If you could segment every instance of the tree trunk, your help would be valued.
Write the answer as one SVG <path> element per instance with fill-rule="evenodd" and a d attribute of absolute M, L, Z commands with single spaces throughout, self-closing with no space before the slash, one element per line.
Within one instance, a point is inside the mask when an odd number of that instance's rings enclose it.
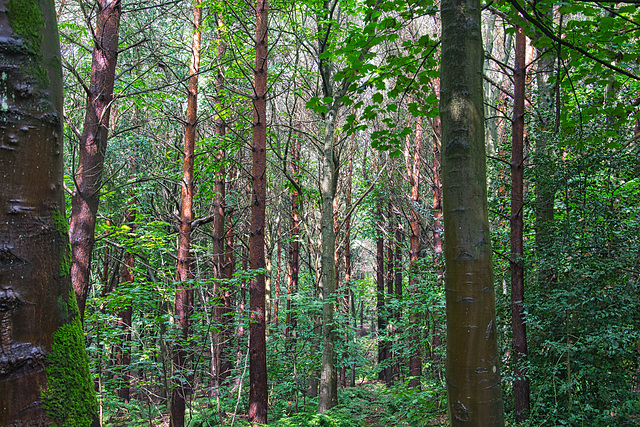
<path fill-rule="evenodd" d="M 523 237 L 523 216 L 524 194 L 523 190 L 524 170 L 524 117 L 526 65 L 525 61 L 526 37 L 521 27 L 516 28 L 514 87 L 514 103 L 512 125 L 511 194 L 510 240 L 511 244 L 511 304 L 513 343 L 514 405 L 516 422 L 520 423 L 526 421 L 529 409 L 529 380 L 524 370 L 528 354 L 525 323 L 523 318 L 524 282 Z"/>
<path fill-rule="evenodd" d="M 63 185 L 63 107 L 60 51 L 54 3 L 48 0 L 0 0 L 0 75 L 0 125 L 2 138 L 0 142 L 0 235 L 0 388 L 0 425 L 9 426 L 65 424 L 88 426 L 97 421 L 97 402 L 89 368 L 81 320 L 70 279 L 70 255 Z"/>
<path fill-rule="evenodd" d="M 130 399 L 130 393 L 131 377 L 130 372 L 131 350 L 130 350 L 132 334 L 132 305 L 129 300 L 123 308 L 118 312 L 118 329 L 121 331 L 122 343 L 116 347 L 116 358 L 121 376 L 117 393 L 120 398 L 127 404 Z M 124 261 L 121 270 L 121 281 L 120 286 L 130 288 L 134 280 L 134 276 L 133 272 L 135 261 L 134 255 L 130 250 L 126 250 L 124 256 Z M 135 226 L 135 212 L 133 209 L 135 202 L 134 198 L 130 203 L 130 207 L 126 213 L 125 223 L 130 227 L 129 233 L 133 233 Z"/>
<path fill-rule="evenodd" d="M 422 118 L 418 117 L 416 125 L 415 147 L 413 153 L 413 158 L 411 158 L 408 145 L 405 152 L 405 161 L 411 187 L 411 205 L 409 270 L 408 287 L 410 292 L 415 294 L 417 291 L 418 275 L 419 275 L 418 266 L 420 247 L 420 236 L 421 232 L 419 219 L 418 208 L 420 201 L 420 174 L 421 166 L 420 149 L 422 137 Z M 409 339 L 411 343 L 411 352 L 409 360 L 409 388 L 416 388 L 420 386 L 420 380 L 422 365 L 419 349 L 419 338 L 413 333 Z M 410 321 L 413 324 L 417 323 L 417 320 L 413 314 Z"/>
<path fill-rule="evenodd" d="M 194 0 L 194 10 L 193 33 L 189 74 L 187 101 L 187 115 L 185 127 L 183 169 L 181 185 L 182 190 L 180 220 L 180 229 L 178 241 L 177 279 L 175 301 L 175 313 L 182 337 L 176 342 L 174 352 L 174 364 L 178 376 L 173 387 L 171 405 L 171 427 L 183 427 L 185 422 L 186 396 L 189 392 L 187 373 L 188 369 L 187 352 L 185 347 L 190 333 L 190 317 L 193 313 L 194 293 L 192 282 L 193 274 L 191 266 L 192 256 L 190 250 L 193 215 L 193 195 L 194 189 L 193 178 L 197 115 L 198 76 L 200 63 L 202 11 L 201 0 Z"/>
<path fill-rule="evenodd" d="M 258 0 L 256 6 L 256 43 L 255 74 L 253 108 L 254 112 L 253 123 L 253 141 L 252 180 L 253 188 L 251 208 L 250 255 L 250 270 L 260 270 L 250 282 L 250 370 L 249 419 L 251 423 L 267 424 L 267 381 L 266 348 L 265 277 L 264 273 L 265 263 L 265 228 L 266 176 L 266 108 L 268 37 L 268 0 Z"/>
<path fill-rule="evenodd" d="M 335 292 L 335 234 L 333 226 L 333 202 L 336 192 L 338 174 L 337 172 L 333 141 L 337 108 L 332 104 L 326 114 L 322 157 L 321 162 L 322 175 L 321 180 L 322 205 L 321 220 L 321 228 L 322 254 L 321 258 L 322 272 L 321 278 L 323 303 L 322 322 L 323 349 L 321 365 L 319 400 L 319 412 L 323 413 L 337 404 L 337 382 L 335 342 L 334 307 L 332 296 Z"/>
<path fill-rule="evenodd" d="M 90 276 L 92 253 L 95 241 L 95 227 L 101 188 L 113 92 L 117 59 L 121 6 L 121 0 L 97 0 L 98 8 L 90 82 L 84 126 L 78 149 L 79 158 L 75 179 L 75 186 L 72 196 L 72 211 L 69 231 L 72 254 L 71 276 L 81 318 L 83 321 Z"/>
<path fill-rule="evenodd" d="M 441 8 L 442 20 L 441 94 L 443 208 L 446 275 L 445 281 L 447 322 L 447 358 L 446 369 L 450 425 L 503 426 L 504 422 L 500 377 L 491 252 L 487 207 L 482 78 L 483 54 L 480 26 L 481 20 L 480 0 L 443 0 Z"/>
<path fill-rule="evenodd" d="M 213 274 L 214 280 L 213 293 L 215 301 L 214 318 L 216 329 L 213 335 L 213 353 L 211 363 L 211 376 L 212 384 L 211 391 L 214 395 L 223 381 L 229 376 L 231 366 L 225 351 L 225 342 L 230 338 L 229 321 L 229 314 L 231 309 L 230 294 L 226 280 L 232 278 L 226 275 L 227 251 L 225 244 L 225 201 L 226 189 L 225 160 L 226 154 L 224 149 L 220 148 L 215 155 L 217 167 L 214 176 L 214 211 L 212 245 Z M 223 96 L 225 78 L 222 67 L 224 60 L 226 49 L 222 36 L 224 24 L 219 17 L 217 36 L 217 57 L 218 61 L 216 79 L 216 134 L 219 147 L 224 147 L 226 138 L 226 124 L 221 115 L 224 109 Z"/>
<path fill-rule="evenodd" d="M 285 336 L 290 337 L 295 336 L 296 330 L 296 318 L 292 305 L 292 299 L 298 288 L 299 268 L 299 249 L 300 227 L 300 194 L 299 187 L 295 186 L 291 199 L 291 236 L 289 250 L 287 293 L 286 323 L 287 323 Z M 300 138 L 297 134 L 294 138 L 292 149 L 292 168 L 294 180 L 297 184 L 299 180 L 300 146 Z"/>
<path fill-rule="evenodd" d="M 386 320 L 384 316 L 385 304 L 385 283 L 384 260 L 384 225 L 381 205 L 382 203 L 381 196 L 377 197 L 377 219 L 376 258 L 376 302 L 377 324 L 378 350 L 378 379 L 382 381 L 386 381 L 386 370 L 381 368 L 382 365 L 387 358 L 385 337 L 383 335 L 386 328 Z"/>

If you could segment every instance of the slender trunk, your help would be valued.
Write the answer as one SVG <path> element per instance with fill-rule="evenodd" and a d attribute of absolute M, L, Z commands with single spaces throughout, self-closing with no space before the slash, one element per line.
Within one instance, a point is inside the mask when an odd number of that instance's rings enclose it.
<path fill-rule="evenodd" d="M 276 282 L 275 286 L 274 307 L 274 311 L 273 316 L 276 332 L 278 328 L 279 306 L 280 292 L 281 272 L 281 239 L 278 237 L 277 248 L 276 263 Z M 279 224 L 278 226 L 278 236 L 280 236 Z"/>
<path fill-rule="evenodd" d="M 431 123 L 433 132 L 432 159 L 432 179 L 433 185 L 432 189 L 433 195 L 432 199 L 433 225 L 433 238 L 434 250 L 433 261 L 437 269 L 438 283 L 438 290 L 444 281 L 443 261 L 442 258 L 443 250 L 442 227 L 442 200 L 441 193 L 442 189 L 441 176 L 441 155 L 440 151 L 441 129 L 440 117 L 435 117 Z M 439 349 L 442 345 L 442 340 L 441 335 L 442 325 L 438 320 L 442 310 L 434 307 L 434 316 L 435 320 L 433 325 L 432 344 L 432 349 Z M 433 370 L 436 377 L 441 378 L 443 367 L 443 361 L 439 351 L 432 353 Z M 439 84 L 439 80 L 436 80 L 435 90 L 438 95 L 440 91 Z"/>
<path fill-rule="evenodd" d="M 75 187 L 71 198 L 72 210 L 69 232 L 72 255 L 71 277 L 81 317 L 83 321 L 90 276 L 92 253 L 95 241 L 95 229 L 106 149 L 117 59 L 121 6 L 121 0 L 97 0 L 98 8 L 91 73 L 84 126 L 78 149 L 79 157 L 75 180 Z"/>
<path fill-rule="evenodd" d="M 296 326 L 296 318 L 293 312 L 292 299 L 298 288 L 299 268 L 299 246 L 300 224 L 300 192 L 296 186 L 291 197 L 291 238 L 289 248 L 288 277 L 287 288 L 286 332 L 285 336 L 290 337 L 295 336 Z M 295 135 L 292 148 L 292 168 L 295 182 L 299 183 L 300 144 L 299 136 Z"/>
<path fill-rule="evenodd" d="M 256 7 L 256 53 L 254 75 L 253 121 L 252 160 L 252 183 L 253 187 L 251 209 L 250 256 L 250 269 L 259 272 L 251 279 L 250 288 L 250 364 L 249 421 L 254 424 L 267 424 L 267 381 L 266 348 L 265 277 L 265 229 L 266 175 L 266 108 L 268 36 L 268 0 L 258 0 Z"/>
<path fill-rule="evenodd" d="M 511 304 L 513 343 L 514 405 L 516 422 L 520 423 L 526 421 L 529 410 L 529 380 L 524 370 L 528 353 L 526 335 L 526 329 L 523 317 L 524 283 L 523 239 L 523 209 L 524 193 L 523 189 L 524 171 L 524 155 L 523 151 L 524 133 L 524 114 L 526 65 L 525 60 L 526 37 L 522 28 L 517 26 L 516 33 L 515 66 L 514 77 L 514 97 L 512 142 L 511 177 L 511 208 L 510 231 L 511 253 Z"/>
<path fill-rule="evenodd" d="M 319 397 L 319 412 L 323 413 L 337 404 L 337 382 L 335 342 L 334 308 L 333 295 L 335 291 L 335 262 L 334 258 L 335 246 L 335 234 L 333 224 L 333 202 L 336 192 L 338 174 L 337 172 L 333 141 L 337 109 L 335 105 L 331 105 L 325 117 L 325 123 L 323 147 L 321 162 L 322 175 L 321 180 L 322 205 L 321 220 L 321 229 L 322 253 L 321 257 L 322 271 L 322 280 L 321 278 L 323 303 L 322 322 L 322 336 L 323 350 L 322 354 Z"/>
<path fill-rule="evenodd" d="M 417 292 L 418 274 L 419 276 L 418 266 L 420 247 L 420 234 L 421 234 L 418 210 L 417 211 L 420 201 L 420 172 L 421 166 L 420 149 L 422 137 L 422 118 L 418 117 L 416 125 L 415 147 L 413 151 L 413 158 L 411 158 L 408 147 L 405 153 L 405 161 L 411 185 L 411 209 L 410 232 L 409 277 L 408 282 L 409 292 L 414 294 Z M 409 337 L 411 344 L 411 352 L 409 360 L 409 388 L 416 388 L 420 386 L 420 379 L 422 367 L 422 362 L 418 346 L 419 338 L 414 333 Z M 413 324 L 418 323 L 414 314 L 409 321 Z"/>
<path fill-rule="evenodd" d="M 342 306 L 343 314 L 347 319 L 350 313 L 351 301 L 351 258 L 350 243 L 351 215 L 349 214 L 344 220 L 344 245 L 345 273 L 343 289 Z M 349 158 L 347 174 L 345 208 L 347 212 L 351 212 L 352 202 L 352 196 L 351 198 L 353 173 L 354 136 L 350 139 Z M 345 389 L 354 383 L 347 380 L 346 369 L 347 365 L 343 362 L 340 372 L 340 382 Z M 348 341 L 349 335 L 347 331 L 343 334 L 345 347 Z M 355 364 L 351 362 L 352 369 L 355 369 Z"/>
<path fill-rule="evenodd" d="M 225 246 L 225 221 L 226 217 L 225 204 L 226 187 L 225 160 L 226 154 L 224 149 L 220 148 L 215 155 L 217 167 L 214 176 L 214 211 L 212 245 L 212 257 L 214 282 L 213 291 L 215 302 L 214 313 L 215 331 L 213 335 L 213 353 L 211 363 L 211 393 L 215 394 L 219 386 L 228 376 L 230 372 L 230 365 L 225 354 L 225 342 L 229 336 L 229 323 L 228 316 L 231 308 L 228 299 L 229 292 L 227 283 L 223 280 L 230 278 L 226 276 L 227 250 Z M 226 124 L 223 118 L 223 94 L 225 83 L 225 78 L 222 67 L 225 55 L 226 47 L 222 39 L 222 29 L 224 24 L 219 17 L 217 35 L 217 56 L 218 64 L 216 76 L 216 102 L 215 106 L 217 114 L 216 121 L 216 135 L 221 147 L 225 145 L 226 131 Z"/>
<path fill-rule="evenodd" d="M 383 335 L 386 328 L 386 324 L 384 316 L 385 294 L 384 250 L 384 228 L 381 204 L 381 197 L 379 196 L 377 202 L 377 219 L 376 260 L 376 301 L 377 323 L 378 351 L 378 379 L 382 381 L 386 380 L 385 375 L 385 370 L 381 368 L 386 358 L 386 344 Z"/>
<path fill-rule="evenodd" d="M 479 426 L 503 426 L 504 422 L 500 376 L 491 253 L 487 207 L 482 78 L 483 56 L 481 33 L 481 5 L 479 0 L 443 0 L 441 8 L 442 24 L 441 99 L 443 207 L 446 275 L 445 279 L 447 322 L 447 354 L 446 371 L 450 422 L 452 426 L 472 425 Z"/>
<path fill-rule="evenodd" d="M 174 365 L 176 370 L 181 378 L 176 379 L 173 387 L 171 405 L 171 427 L 183 427 L 185 421 L 186 395 L 190 392 L 186 375 L 188 367 L 186 344 L 190 333 L 190 318 L 193 313 L 193 307 L 194 291 L 192 285 L 193 274 L 191 265 L 192 257 L 190 250 L 193 215 L 193 196 L 194 188 L 193 177 L 197 114 L 198 77 L 200 61 L 202 12 L 201 0 L 194 0 L 194 12 L 193 31 L 187 100 L 187 115 L 185 127 L 183 169 L 181 185 L 182 195 L 181 199 L 180 228 L 178 240 L 178 253 L 175 304 L 175 313 L 181 333 L 180 339 L 176 342 L 174 354 Z"/>
<path fill-rule="evenodd" d="M 399 221 L 396 223 L 395 236 L 395 252 L 394 256 L 396 269 L 394 273 L 394 292 L 396 301 L 400 302 L 402 299 L 402 283 L 403 279 L 402 274 L 402 243 L 404 236 L 402 229 L 402 225 Z M 396 359 L 393 370 L 393 381 L 399 381 L 400 379 L 401 368 L 400 361 Z M 402 315 L 400 308 L 397 308 L 394 314 L 397 323 L 399 323 Z M 394 333 L 398 336 L 402 333 L 397 327 Z"/>
<path fill-rule="evenodd" d="M 97 403 L 88 363 L 82 326 L 70 279 L 70 255 L 63 185 L 63 104 L 59 46 L 54 1 L 11 1 L 1 0 L 0 5 L 0 72 L 0 123 L 3 129 L 0 150 L 0 294 L 0 426 L 53 425 L 90 425 L 97 417 Z"/>
<path fill-rule="evenodd" d="M 127 404 L 130 399 L 130 394 L 131 376 L 130 372 L 132 327 L 132 302 L 128 302 L 118 313 L 118 329 L 121 331 L 122 343 L 116 347 L 116 358 L 120 371 L 121 375 L 119 387 L 117 393 L 120 398 Z M 134 254 L 130 250 L 126 250 L 124 256 L 124 261 L 121 270 L 121 281 L 120 286 L 130 288 L 134 280 L 133 270 L 135 262 Z M 135 198 L 130 203 L 130 207 L 126 213 L 125 223 L 130 227 L 129 234 L 132 234 L 135 228 Z"/>

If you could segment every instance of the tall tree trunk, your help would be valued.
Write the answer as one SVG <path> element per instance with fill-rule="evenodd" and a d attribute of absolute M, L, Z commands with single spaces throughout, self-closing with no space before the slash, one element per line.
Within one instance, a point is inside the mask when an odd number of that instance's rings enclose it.
<path fill-rule="evenodd" d="M 338 176 L 333 142 L 337 109 L 335 105 L 331 105 L 325 117 L 325 123 L 323 147 L 321 162 L 322 177 L 320 181 L 322 200 L 321 225 L 321 239 L 322 253 L 321 257 L 322 273 L 321 279 L 323 304 L 322 321 L 322 338 L 323 348 L 321 366 L 319 401 L 319 412 L 323 413 L 337 404 L 337 384 L 334 313 L 333 295 L 335 291 L 335 234 L 333 224 L 333 200 L 335 196 Z"/>
<path fill-rule="evenodd" d="M 299 268 L 299 249 L 300 227 L 300 192 L 298 186 L 295 186 L 291 199 L 291 236 L 289 248 L 288 274 L 287 289 L 286 331 L 285 336 L 288 337 L 295 336 L 296 326 L 296 318 L 293 312 L 292 299 L 298 288 Z M 300 145 L 300 137 L 297 133 L 294 139 L 292 149 L 292 167 L 294 182 L 299 184 Z"/>
<path fill-rule="evenodd" d="M 266 176 L 266 109 L 268 34 L 268 0 L 258 0 L 256 6 L 256 48 L 253 111 L 253 139 L 252 180 L 253 188 L 251 208 L 250 263 L 251 270 L 260 270 L 250 282 L 250 372 L 249 419 L 251 423 L 267 424 L 267 381 L 266 348 L 265 277 L 264 273 L 265 263 L 265 228 Z"/>
<path fill-rule="evenodd" d="M 451 426 L 504 426 L 501 388 L 491 253 L 487 207 L 482 77 L 483 55 L 481 32 L 481 5 L 479 0 L 443 0 L 441 5 L 442 25 L 441 85 L 442 163 L 443 205 L 446 276 L 445 280 L 447 323 L 447 357 L 446 368 L 449 414 Z"/>
<path fill-rule="evenodd" d="M 386 370 L 381 368 L 387 357 L 386 350 L 386 343 L 383 335 L 386 329 L 386 320 L 384 316 L 385 304 L 385 282 L 384 259 L 384 225 L 382 211 L 382 197 L 378 195 L 376 208 L 377 214 L 377 219 L 376 258 L 376 302 L 377 324 L 378 350 L 378 357 L 377 361 L 379 370 L 378 379 L 382 381 L 386 381 Z"/>
<path fill-rule="evenodd" d="M 348 169 L 347 172 L 345 210 L 348 214 L 344 220 L 344 249 L 345 269 L 342 302 L 342 313 L 348 320 L 350 313 L 352 289 L 351 284 L 351 256 L 350 245 L 351 241 L 350 236 L 351 227 L 352 191 L 354 143 L 355 134 L 350 138 Z M 345 388 L 353 384 L 347 379 L 346 370 L 347 366 L 344 362 L 340 370 L 340 384 Z M 348 349 L 347 344 L 349 335 L 346 330 L 343 335 L 345 347 Z M 355 365 L 351 361 L 351 365 L 355 370 Z"/>
<path fill-rule="evenodd" d="M 512 125 L 511 193 L 510 241 L 511 245 L 511 301 L 513 348 L 514 399 L 515 419 L 518 423 L 523 422 L 527 419 L 529 408 L 529 380 L 523 369 L 526 363 L 528 353 L 526 335 L 526 329 L 523 317 L 524 283 L 523 240 L 523 216 L 524 194 L 523 188 L 524 172 L 524 118 L 526 65 L 525 61 L 526 37 L 521 27 L 516 27 L 514 86 L 514 103 Z"/>
<path fill-rule="evenodd" d="M 418 117 L 416 125 L 415 147 L 413 151 L 413 158 L 411 158 L 408 145 L 405 151 L 405 161 L 411 187 L 411 217 L 410 224 L 409 269 L 408 287 L 410 293 L 417 294 L 418 272 L 418 265 L 420 249 L 420 236 L 421 232 L 419 219 L 418 208 L 420 201 L 420 189 L 421 179 L 420 174 L 421 166 L 420 149 L 422 137 L 422 118 Z M 416 388 L 420 386 L 420 380 L 422 365 L 422 361 L 418 347 L 419 339 L 414 332 L 409 339 L 411 343 L 411 352 L 409 360 L 409 388 Z M 410 321 L 413 324 L 417 323 L 417 320 L 413 314 Z"/>
<path fill-rule="evenodd" d="M 97 19 L 90 82 L 87 95 L 87 105 L 83 131 L 78 148 L 79 157 L 72 197 L 72 211 L 69 232 L 72 255 L 71 277 L 81 317 L 83 321 L 90 276 L 92 253 L 95 241 L 95 228 L 106 149 L 118 51 L 121 4 L 121 0 L 97 0 Z"/>
<path fill-rule="evenodd" d="M 198 75 L 200 64 L 202 14 L 201 0 L 194 0 L 194 10 L 193 31 L 187 100 L 187 115 L 185 127 L 183 169 L 181 185 L 182 190 L 180 220 L 180 229 L 178 241 L 177 279 L 175 301 L 175 313 L 181 333 L 181 337 L 175 345 L 174 358 L 175 369 L 181 378 L 176 379 L 172 392 L 171 407 L 171 427 L 183 427 L 185 422 L 186 396 L 189 391 L 188 380 L 185 376 L 188 371 L 187 351 L 185 347 L 190 333 L 190 317 L 193 313 L 194 293 L 192 282 L 193 274 L 191 265 L 192 257 L 190 250 L 191 241 L 192 223 L 194 219 L 193 206 L 193 197 L 194 187 L 193 178 L 197 115 Z"/>
<path fill-rule="evenodd" d="M 122 343 L 116 347 L 116 358 L 120 371 L 121 376 L 117 395 L 127 404 L 130 399 L 130 394 L 131 376 L 130 372 L 131 350 L 130 350 L 132 334 L 132 305 L 129 300 L 123 308 L 118 312 L 118 329 L 121 331 Z M 124 261 L 121 270 L 121 281 L 120 286 L 130 288 L 134 280 L 134 276 L 133 271 L 135 263 L 134 253 L 130 250 L 126 250 L 124 256 Z M 135 228 L 135 210 L 134 212 L 135 199 L 132 199 L 126 213 L 125 222 L 130 229 L 129 234 L 133 232 Z"/>
<path fill-rule="evenodd" d="M 63 134 L 62 129 L 63 107 L 60 52 L 54 3 L 49 0 L 0 0 L 0 75 L 0 127 L 0 175 L 0 273 L 0 425 L 7 426 L 66 424 L 87 426 L 97 419 L 97 403 L 88 363 L 81 320 L 70 280 L 70 255 L 63 185 Z"/>
<path fill-rule="evenodd" d="M 226 153 L 224 149 L 226 136 L 226 123 L 222 117 L 224 108 L 223 97 L 225 78 L 222 66 L 225 57 L 226 47 L 222 38 L 222 32 L 224 24 L 219 16 L 218 21 L 217 44 L 216 102 L 215 106 L 217 115 L 215 123 L 216 127 L 216 134 L 219 148 L 215 155 L 217 167 L 214 176 L 214 211 L 212 245 L 213 276 L 214 280 L 213 293 L 215 301 L 214 314 L 214 321 L 216 325 L 216 330 L 213 335 L 213 356 L 211 362 L 211 379 L 213 383 L 211 388 L 212 394 L 216 393 L 220 385 L 229 375 L 231 366 L 225 353 L 225 344 L 230 334 L 228 317 L 231 308 L 229 299 L 230 295 L 228 286 L 225 280 L 231 278 L 226 276 L 227 250 L 225 243 L 225 224 L 226 168 L 225 161 Z"/>

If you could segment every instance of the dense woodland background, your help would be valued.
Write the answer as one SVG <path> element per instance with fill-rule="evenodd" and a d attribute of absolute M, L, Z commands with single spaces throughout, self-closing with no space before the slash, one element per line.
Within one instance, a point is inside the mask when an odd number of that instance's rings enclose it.
<path fill-rule="evenodd" d="M 88 95 L 93 90 L 92 55 L 107 28 L 96 23 L 101 11 L 118 9 L 113 97 L 97 119 L 108 119 L 108 132 L 92 254 L 85 266 L 88 275 L 84 327 L 103 425 L 166 425 L 177 394 L 185 399 L 187 425 L 242 425 L 249 409 L 249 285 L 259 275 L 265 277 L 268 420 L 274 425 L 447 425 L 444 367 L 446 333 L 440 166 L 439 76 L 441 40 L 440 3 L 429 1 L 273 1 L 269 4 L 266 102 L 266 213 L 264 219 L 265 268 L 251 269 L 252 145 L 256 91 L 256 4 L 239 1 L 195 1 L 166 1 L 56 0 L 64 71 L 65 184 L 69 192 L 67 216 L 72 217 L 72 193 L 99 167 L 81 163 Z M 640 424 L 639 231 L 640 180 L 638 167 L 640 15 L 634 2 L 494 2 L 482 4 L 484 106 L 489 218 L 496 300 L 496 324 L 506 421 L 523 425 L 628 426 Z M 526 32 L 524 117 L 523 206 L 511 209 L 512 170 L 521 164 L 511 158 L 515 100 L 522 99 L 514 86 L 517 26 Z M 323 343 L 333 333 L 339 382 L 338 407 L 329 402 L 317 415 Z M 512 270 L 523 266 L 527 358 L 512 346 Z M 185 129 L 194 131 L 192 214 L 184 211 Z M 514 410 L 514 384 L 526 377 L 530 385 L 528 418 Z M 511 220 L 523 218 L 523 255 L 511 252 Z M 322 227 L 335 227 L 335 258 L 328 259 Z M 193 311 L 182 311 L 178 302 L 186 289 L 193 289 Z M 335 302 L 333 329 L 322 321 L 327 298 Z M 327 167 L 333 167 L 335 199 L 327 204 Z M 335 293 L 323 279 L 322 269 L 335 265 Z M 189 223 L 188 243 L 178 237 Z"/>

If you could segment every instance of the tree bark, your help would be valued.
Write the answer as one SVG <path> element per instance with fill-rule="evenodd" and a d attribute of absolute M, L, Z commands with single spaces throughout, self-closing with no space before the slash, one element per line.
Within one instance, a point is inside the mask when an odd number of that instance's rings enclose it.
<path fill-rule="evenodd" d="M 81 318 L 83 321 L 90 276 L 92 253 L 95 241 L 95 229 L 106 149 L 118 51 L 121 4 L 121 0 L 97 0 L 96 28 L 91 72 L 84 127 L 78 149 L 79 158 L 75 179 L 75 186 L 72 196 L 72 211 L 69 232 L 72 254 L 71 276 Z"/>
<path fill-rule="evenodd" d="M 510 241 L 511 245 L 511 301 L 513 348 L 514 399 L 515 419 L 518 423 L 526 421 L 529 409 L 529 380 L 524 370 L 528 352 L 527 348 L 526 329 L 523 317 L 524 285 L 523 232 L 524 223 L 523 218 L 524 192 L 523 188 L 524 174 L 524 118 L 526 65 L 525 60 L 526 39 L 522 27 L 516 27 L 514 86 L 514 101 L 512 125 L 511 193 Z"/>
<path fill-rule="evenodd" d="M 250 270 L 259 270 L 250 283 L 250 371 L 249 422 L 267 424 L 267 381 L 266 348 L 265 277 L 265 213 L 266 191 L 266 108 L 268 37 L 268 0 L 257 0 L 256 9 L 256 53 L 254 75 L 253 124 L 252 157 L 252 180 L 253 188 L 251 208 L 250 254 Z"/>
<path fill-rule="evenodd" d="M 376 302 L 377 324 L 378 350 L 378 379 L 382 381 L 386 381 L 386 370 L 381 368 L 382 365 L 387 358 L 385 337 L 383 336 L 386 329 L 386 320 L 384 316 L 385 304 L 385 282 L 384 259 L 384 231 L 385 227 L 383 221 L 381 196 L 379 195 L 377 199 L 377 219 L 376 258 Z"/>
<path fill-rule="evenodd" d="M 97 420 L 97 403 L 88 363 L 81 320 L 70 279 L 71 258 L 63 188 L 63 110 L 61 61 L 54 2 L 49 0 L 0 0 L 0 75 L 0 175 L 0 280 L 0 425 L 7 426 L 66 424 L 88 426 Z"/>
<path fill-rule="evenodd" d="M 300 192 L 298 186 L 295 186 L 291 199 L 291 236 L 289 248 L 288 274 L 287 291 L 286 328 L 285 337 L 291 337 L 296 335 L 296 317 L 293 311 L 292 302 L 293 295 L 297 292 L 299 275 L 299 250 L 300 228 Z M 292 169 L 295 184 L 299 183 L 300 145 L 300 136 L 295 134 L 292 148 Z"/>
<path fill-rule="evenodd" d="M 446 274 L 445 281 L 447 322 L 447 354 L 446 371 L 450 422 L 452 426 L 504 426 L 504 421 L 500 377 L 491 253 L 487 207 L 482 77 L 483 53 L 480 27 L 481 21 L 481 6 L 479 0 L 443 0 L 441 5 L 442 27 L 441 83 L 442 169 L 444 232 Z"/>
<path fill-rule="evenodd" d="M 405 161 L 411 187 L 411 208 L 409 258 L 409 269 L 408 288 L 411 293 L 416 293 L 419 273 L 418 269 L 418 265 L 420 249 L 420 236 L 421 232 L 419 218 L 418 208 L 420 201 L 420 189 L 421 179 L 420 174 L 421 166 L 420 149 L 422 137 L 422 118 L 418 117 L 416 125 L 415 147 L 413 153 L 413 158 L 411 158 L 408 146 L 405 151 Z M 420 380 L 422 365 L 419 349 L 419 338 L 413 333 L 409 338 L 410 342 L 409 373 L 409 388 L 416 388 L 420 386 Z M 414 314 L 410 320 L 411 324 L 418 323 Z"/>
<path fill-rule="evenodd" d="M 194 0 L 193 32 L 187 98 L 187 114 L 185 126 L 183 161 L 183 169 L 181 185 L 182 194 L 181 198 L 180 227 L 178 239 L 178 255 L 176 280 L 175 313 L 182 335 L 175 345 L 174 354 L 174 367 L 180 377 L 176 381 L 173 387 L 171 403 L 171 427 L 183 427 L 185 423 L 186 395 L 191 391 L 187 385 L 188 357 L 186 345 L 190 332 L 190 318 L 193 313 L 194 296 L 193 281 L 191 246 L 192 223 L 194 219 L 193 206 L 193 197 L 194 187 L 193 178 L 197 115 L 198 75 L 200 66 L 202 10 L 201 4 L 203 0 Z"/>
<path fill-rule="evenodd" d="M 229 376 L 231 367 L 230 361 L 225 351 L 225 342 L 230 338 L 229 319 L 229 314 L 231 310 L 230 294 L 226 280 L 231 278 L 225 268 L 227 263 L 227 249 L 225 243 L 225 226 L 226 214 L 225 207 L 226 185 L 226 167 L 225 163 L 226 153 L 224 148 L 226 137 L 226 124 L 223 118 L 224 105 L 223 100 L 223 95 L 225 84 L 225 77 L 222 67 L 224 60 L 226 49 L 222 36 L 224 25 L 221 18 L 218 18 L 217 45 L 216 102 L 216 134 L 219 148 L 215 155 L 217 167 L 214 176 L 214 211 L 212 245 L 213 275 L 214 279 L 213 294 L 215 299 L 214 320 L 217 326 L 213 336 L 214 344 L 211 365 L 212 393 L 216 393 L 219 386 Z"/>
<path fill-rule="evenodd" d="M 130 372 L 131 350 L 130 350 L 132 334 L 132 305 L 130 301 L 118 312 L 118 329 L 121 331 L 122 343 L 116 347 L 116 360 L 120 370 L 120 378 L 119 387 L 117 392 L 118 396 L 127 404 L 130 400 L 130 393 L 131 377 Z M 130 288 L 134 280 L 134 276 L 133 271 L 135 263 L 134 255 L 130 250 L 126 250 L 124 256 L 124 261 L 121 270 L 121 281 L 120 286 Z M 135 226 L 135 213 L 134 209 L 135 199 L 130 202 L 130 207 L 126 213 L 125 223 L 130 228 L 129 233 L 133 233 Z"/>

